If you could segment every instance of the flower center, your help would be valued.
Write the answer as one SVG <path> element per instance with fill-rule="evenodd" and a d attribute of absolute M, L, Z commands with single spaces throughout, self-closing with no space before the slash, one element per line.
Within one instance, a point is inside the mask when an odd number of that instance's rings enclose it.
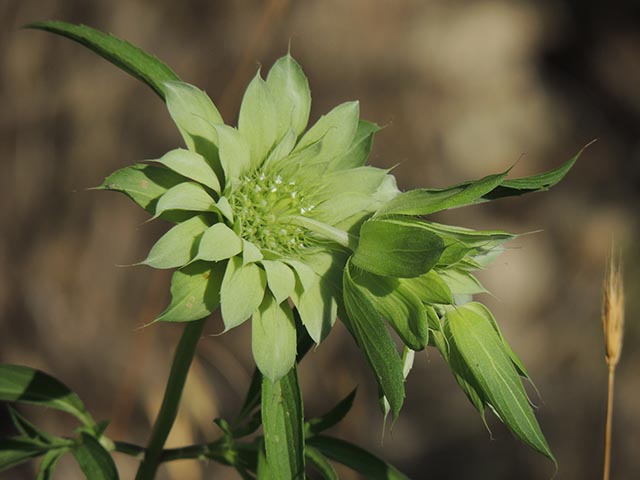
<path fill-rule="evenodd" d="M 240 184 L 231 194 L 229 200 L 234 212 L 236 233 L 260 247 L 277 253 L 286 255 L 297 252 L 310 245 L 310 240 L 306 233 L 306 229 L 290 222 L 292 216 L 304 216 L 315 207 L 305 199 L 305 194 L 294 181 L 286 181 L 279 175 L 271 175 L 259 171 L 240 179 Z"/>

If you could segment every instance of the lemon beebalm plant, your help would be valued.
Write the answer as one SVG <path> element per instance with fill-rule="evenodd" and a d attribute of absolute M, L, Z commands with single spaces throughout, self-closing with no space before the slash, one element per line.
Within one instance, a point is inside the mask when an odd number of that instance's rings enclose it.
<path fill-rule="evenodd" d="M 358 102 L 342 103 L 310 125 L 311 96 L 308 81 L 299 64 L 287 53 L 266 72 L 259 70 L 244 92 L 237 126 L 226 124 L 212 101 L 201 89 L 182 81 L 167 65 L 128 43 L 85 26 L 45 21 L 28 26 L 55 33 L 81 43 L 149 86 L 164 102 L 185 143 L 156 159 L 126 167 L 113 173 L 97 188 L 123 192 L 153 217 L 170 223 L 141 264 L 160 269 L 173 269 L 170 304 L 155 322 L 184 322 L 184 332 L 176 350 L 163 401 L 147 445 L 140 446 L 106 437 L 107 422 L 96 422 L 75 393 L 48 374 L 22 366 L 0 365 L 0 401 L 30 403 L 66 411 L 80 421 L 75 436 L 62 438 L 42 431 L 9 405 L 17 435 L 0 441 L 0 471 L 42 455 L 39 478 L 50 478 L 60 457 L 71 453 L 88 479 L 114 479 L 119 477 L 111 453 L 118 452 L 140 458 L 137 480 L 153 479 L 160 464 L 180 459 L 208 459 L 233 467 L 243 479 L 302 479 L 310 468 L 326 479 L 338 478 L 332 462 L 342 463 L 368 478 L 399 479 L 407 478 L 391 465 L 356 446 L 324 433 L 350 410 L 356 390 L 320 418 L 305 418 L 296 365 L 312 346 L 323 343 L 338 318 L 343 322 L 370 366 L 379 387 L 382 418 L 399 416 L 405 395 L 404 384 L 417 351 L 435 347 L 447 362 L 458 384 L 482 417 L 489 409 L 523 442 L 556 463 L 532 410 L 521 380 L 529 378 L 525 367 L 507 343 L 490 311 L 472 297 L 485 291 L 473 273 L 487 266 L 515 235 L 502 231 L 479 231 L 436 223 L 427 218 L 438 211 L 546 189 L 560 181 L 574 164 L 579 154 L 557 169 L 531 177 L 507 180 L 507 171 L 443 189 L 419 189 L 401 193 L 391 172 L 365 164 L 378 126 L 360 118 Z M 209 443 L 173 449 L 163 447 L 176 416 L 184 383 L 206 319 L 220 308 L 225 332 L 250 321 L 251 347 L 256 368 L 243 405 L 233 419 L 214 419 L 222 434 Z"/>

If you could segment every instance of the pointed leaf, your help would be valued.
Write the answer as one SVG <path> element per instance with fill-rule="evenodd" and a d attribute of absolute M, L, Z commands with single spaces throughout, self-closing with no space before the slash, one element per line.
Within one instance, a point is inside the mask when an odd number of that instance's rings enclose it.
<path fill-rule="evenodd" d="M 268 286 L 278 304 L 279 304 L 286 300 L 293 292 L 295 288 L 295 276 L 291 268 L 282 262 L 271 260 L 263 260 L 261 261 L 266 273 Z"/>
<path fill-rule="evenodd" d="M 363 296 L 351 277 L 349 263 L 344 271 L 343 283 L 344 301 L 348 316 L 348 326 L 358 345 L 365 355 L 385 396 L 389 401 L 394 420 L 398 415 L 404 399 L 404 385 L 401 360 L 391 337 L 386 329 L 382 320 L 369 300 Z"/>
<path fill-rule="evenodd" d="M 24 366 L 0 364 L 0 401 L 15 402 L 23 402 L 57 409 L 72 414 L 86 425 L 90 425 L 94 423 L 78 396 L 58 380 L 43 372 Z"/>
<path fill-rule="evenodd" d="M 262 415 L 267 461 L 273 478 L 282 479 L 304 479 L 304 450 L 302 397 L 298 381 L 297 368 L 293 367 L 280 381 L 274 383 L 265 377 L 262 384 Z"/>
<path fill-rule="evenodd" d="M 260 249 L 253 243 L 244 239 L 242 239 L 243 266 L 249 263 L 256 263 L 264 258 Z"/>
<path fill-rule="evenodd" d="M 388 203 L 379 211 L 377 215 L 406 215 L 417 216 L 426 215 L 440 211 L 459 207 L 475 203 L 480 198 L 493 190 L 502 183 L 509 170 L 498 174 L 487 176 L 479 180 L 441 189 L 416 189 L 400 194 Z"/>
<path fill-rule="evenodd" d="M 334 468 L 325 456 L 317 449 L 308 445 L 305 445 L 305 457 L 313 468 L 320 473 L 325 480 L 340 480 Z"/>
<path fill-rule="evenodd" d="M 294 364 L 296 356 L 296 331 L 291 308 L 288 303 L 277 304 L 271 294 L 266 294 L 262 303 L 252 316 L 252 351 L 255 362 L 262 374 L 272 382 L 276 382 L 286 375 Z"/>
<path fill-rule="evenodd" d="M 108 451 L 93 437 L 82 431 L 81 436 L 82 443 L 75 447 L 72 452 L 81 469 L 88 480 L 117 480 L 119 477 L 114 461 Z"/>
<path fill-rule="evenodd" d="M 472 373 L 480 389 L 500 418 L 511 431 L 526 444 L 551 459 L 555 465 L 555 460 L 542 433 L 531 408 L 524 388 L 500 337 L 490 322 L 471 308 L 463 306 L 447 313 L 448 324 L 453 341 L 466 365 Z"/>
<path fill-rule="evenodd" d="M 288 53 L 287 55 L 277 60 L 269 71 L 266 82 L 275 100 L 276 114 L 279 123 L 278 133 L 282 134 L 292 127 L 298 137 L 305 130 L 309 116 L 311 104 L 311 96 L 308 81 L 300 66 Z"/>
<path fill-rule="evenodd" d="M 112 35 L 106 34 L 87 26 L 81 25 L 75 25 L 59 21 L 34 22 L 25 26 L 29 28 L 40 29 L 66 37 L 85 46 L 123 70 L 151 87 L 163 100 L 166 93 L 165 81 L 179 80 L 177 75 L 164 63 L 131 44 Z"/>
<path fill-rule="evenodd" d="M 204 185 L 218 193 L 222 192 L 219 180 L 213 168 L 202 155 L 185 149 L 175 149 L 170 151 L 155 161 L 164 165 L 168 168 L 181 175 Z"/>
<path fill-rule="evenodd" d="M 231 179 L 237 179 L 248 173 L 251 169 L 252 164 L 251 159 L 250 143 L 242 133 L 234 128 L 224 125 L 217 125 L 215 129 L 218 136 L 220 161 L 225 174 L 227 183 Z"/>
<path fill-rule="evenodd" d="M 220 289 L 225 263 L 213 263 L 199 261 L 191 264 L 177 271 L 173 275 L 171 285 L 171 303 L 163 313 L 158 317 L 157 321 L 178 322 L 194 321 L 205 318 L 216 310 L 220 303 Z"/>
<path fill-rule="evenodd" d="M 261 77 L 259 70 L 248 86 L 243 98 L 239 116 L 238 129 L 249 145 L 252 167 L 257 167 L 264 161 L 272 148 L 278 141 L 284 132 L 279 132 L 279 121 L 276 108 L 276 102 L 266 82 Z"/>
<path fill-rule="evenodd" d="M 29 421 L 16 410 L 9 405 L 8 406 L 9 414 L 13 424 L 21 435 L 44 444 L 49 444 L 54 441 L 54 437 L 41 430 Z"/>
<path fill-rule="evenodd" d="M 101 189 L 118 191 L 124 193 L 136 203 L 150 213 L 154 213 L 158 199 L 169 189 L 185 181 L 185 177 L 182 176 L 165 168 L 151 165 L 141 164 L 136 164 L 117 171 L 110 175 L 97 189 Z"/>
<path fill-rule="evenodd" d="M 226 331 L 241 324 L 255 312 L 261 304 L 264 297 L 266 285 L 266 273 L 254 263 L 243 265 L 242 259 L 238 257 L 232 257 L 228 262 L 221 288 L 221 310 Z"/>
<path fill-rule="evenodd" d="M 40 464 L 38 474 L 36 480 L 52 480 L 55 469 L 59 460 L 67 453 L 68 453 L 68 449 L 65 448 L 61 449 L 56 449 L 48 451 L 43 457 L 42 461 Z"/>
<path fill-rule="evenodd" d="M 440 270 L 437 272 L 439 276 L 448 286 L 454 295 L 473 295 L 488 292 L 471 273 L 462 270 L 450 269 Z"/>
<path fill-rule="evenodd" d="M 314 436 L 338 424 L 347 414 L 352 408 L 357 390 L 357 388 L 352 391 L 334 407 L 327 413 L 319 417 L 311 419 L 307 423 L 307 436 Z"/>
<path fill-rule="evenodd" d="M 406 476 L 391 465 L 387 463 L 370 453 L 351 443 L 329 436 L 320 435 L 307 440 L 308 444 L 317 449 L 324 455 L 329 458 L 343 464 L 359 473 L 368 480 L 409 480 Z"/>
<path fill-rule="evenodd" d="M 454 300 L 451 290 L 447 284 L 436 271 L 432 270 L 425 274 L 411 279 L 400 279 L 401 283 L 407 286 L 422 302 L 430 304 L 453 304 Z"/>
<path fill-rule="evenodd" d="M 321 117 L 303 136 L 293 151 L 298 152 L 318 141 L 321 141 L 321 149 L 323 158 L 330 160 L 342 155 L 347 152 L 354 138 L 357 129 L 359 118 L 359 103 L 357 101 L 344 103 L 336 107 L 327 114 Z"/>
<path fill-rule="evenodd" d="M 157 204 L 154 217 L 159 217 L 163 212 L 174 210 L 202 212 L 211 211 L 215 209 L 215 202 L 200 184 L 193 182 L 186 182 L 175 186 L 166 191 L 158 201 Z"/>
<path fill-rule="evenodd" d="M 428 333 L 426 313 L 420 299 L 404 284 L 397 279 L 380 276 L 364 272 L 354 272 L 352 276 L 354 284 L 363 296 L 372 304 L 376 311 L 386 319 L 398 334 L 404 343 L 413 350 L 421 350 L 426 347 L 428 340 Z"/>
<path fill-rule="evenodd" d="M 416 277 L 429 271 L 437 262 L 445 247 L 440 237 L 423 228 L 394 220 L 384 220 L 369 220 L 361 227 L 359 244 L 352 258 L 353 264 L 372 273 L 385 276 L 404 277 Z"/>
<path fill-rule="evenodd" d="M 373 144 L 373 137 L 381 128 L 374 123 L 362 120 L 360 120 L 358 124 L 357 130 L 351 145 L 345 154 L 336 158 L 332 164 L 332 170 L 338 170 L 360 167 L 365 164 Z"/>
<path fill-rule="evenodd" d="M 292 294 L 292 299 L 298 310 L 301 320 L 310 336 L 316 344 L 321 343 L 328 334 L 335 322 L 337 314 L 337 304 L 334 298 L 332 290 L 326 283 L 323 278 L 318 276 L 317 280 L 307 288 L 302 289 L 299 284 Z"/>
<path fill-rule="evenodd" d="M 48 450 L 48 447 L 17 437 L 19 438 L 0 439 L 0 472 L 21 464 L 33 458 L 43 454 Z"/>
<path fill-rule="evenodd" d="M 203 234 L 198 247 L 197 260 L 218 261 L 230 258 L 240 253 L 243 247 L 242 239 L 236 233 L 223 223 L 217 223 L 207 229 Z"/>
<path fill-rule="evenodd" d="M 147 257 L 142 263 L 151 267 L 161 269 L 175 268 L 183 266 L 193 259 L 197 252 L 197 247 L 202 235 L 209 226 L 206 222 L 203 216 L 195 216 L 175 226 L 162 236 L 152 248 Z"/>

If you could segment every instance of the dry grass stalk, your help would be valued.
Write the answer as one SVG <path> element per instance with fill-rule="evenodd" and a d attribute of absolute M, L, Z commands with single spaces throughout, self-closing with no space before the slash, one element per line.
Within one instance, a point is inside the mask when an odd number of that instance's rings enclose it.
<path fill-rule="evenodd" d="M 618 251 L 617 255 L 612 245 L 612 249 L 605 274 L 602 319 L 605 344 L 605 356 L 608 367 L 608 389 L 607 412 L 605 434 L 605 448 L 603 480 L 609 480 L 610 473 L 611 439 L 615 369 L 619 360 L 623 343 L 624 321 L 624 294 L 621 256 Z"/>

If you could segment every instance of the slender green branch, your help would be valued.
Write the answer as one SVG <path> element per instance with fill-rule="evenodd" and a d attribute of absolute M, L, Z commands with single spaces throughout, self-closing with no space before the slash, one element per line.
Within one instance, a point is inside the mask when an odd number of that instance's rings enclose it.
<path fill-rule="evenodd" d="M 173 362 L 162 403 L 143 459 L 136 475 L 135 480 L 152 480 L 155 476 L 161 457 L 164 445 L 177 415 L 178 408 L 184 386 L 197 344 L 202 332 L 205 323 L 205 319 L 187 323 L 175 353 Z"/>
<path fill-rule="evenodd" d="M 145 448 L 141 446 L 127 442 L 119 441 L 114 441 L 114 451 L 128 455 L 141 458 L 143 457 L 145 452 Z"/>

